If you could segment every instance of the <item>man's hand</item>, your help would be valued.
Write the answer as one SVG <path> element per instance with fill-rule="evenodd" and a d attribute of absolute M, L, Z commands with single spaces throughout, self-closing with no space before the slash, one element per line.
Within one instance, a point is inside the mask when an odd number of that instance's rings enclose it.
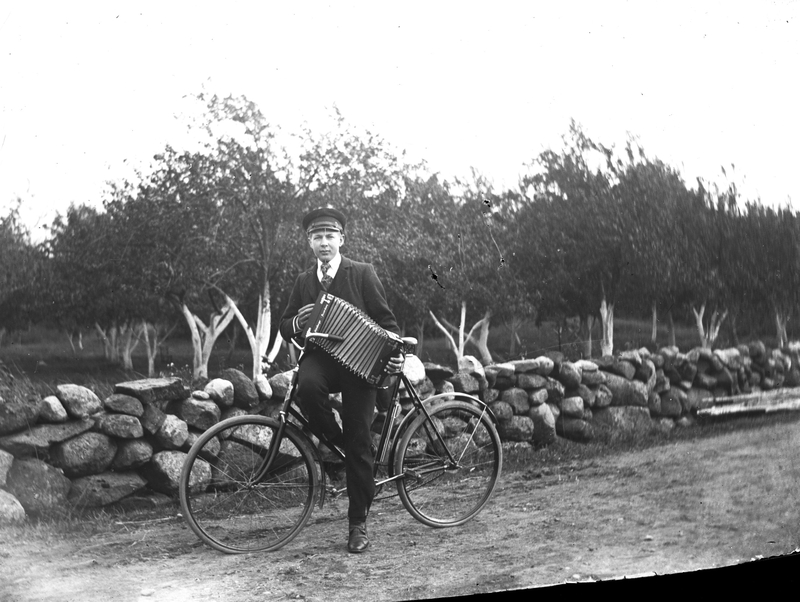
<path fill-rule="evenodd" d="M 398 373 L 401 371 L 404 360 L 404 358 L 402 355 L 398 355 L 389 359 L 386 368 L 386 372 L 390 374 Z"/>
<path fill-rule="evenodd" d="M 310 314 L 314 307 L 314 304 L 309 304 L 304 306 L 299 310 L 297 315 L 295 319 L 295 324 L 298 331 L 300 331 L 304 329 L 307 322 Z"/>

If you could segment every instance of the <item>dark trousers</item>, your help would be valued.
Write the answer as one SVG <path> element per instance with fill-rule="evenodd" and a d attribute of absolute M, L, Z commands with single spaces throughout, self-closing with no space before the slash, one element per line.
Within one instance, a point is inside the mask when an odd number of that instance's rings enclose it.
<path fill-rule="evenodd" d="M 376 400 L 377 389 L 342 366 L 324 351 L 317 349 L 303 356 L 299 365 L 297 392 L 298 401 L 313 430 L 343 447 L 345 454 L 346 483 L 349 501 L 348 518 L 352 521 L 365 520 L 375 493 L 373 470 L 374 462 L 372 447 L 371 427 Z M 342 392 L 342 408 L 340 412 L 343 430 L 339 428 L 328 402 L 328 394 Z"/>

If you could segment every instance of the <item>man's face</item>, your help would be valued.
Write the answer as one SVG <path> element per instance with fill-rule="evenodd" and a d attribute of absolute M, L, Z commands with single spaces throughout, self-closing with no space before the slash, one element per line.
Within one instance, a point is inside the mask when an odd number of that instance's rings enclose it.
<path fill-rule="evenodd" d="M 339 231 L 326 229 L 317 231 L 309 235 L 309 243 L 316 257 L 321 261 L 331 261 L 339 253 L 339 249 L 344 241 L 344 236 Z"/>

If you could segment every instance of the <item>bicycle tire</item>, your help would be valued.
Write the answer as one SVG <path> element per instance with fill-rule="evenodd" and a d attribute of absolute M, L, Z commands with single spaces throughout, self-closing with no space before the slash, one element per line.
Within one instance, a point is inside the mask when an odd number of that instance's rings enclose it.
<path fill-rule="evenodd" d="M 319 492 L 318 465 L 302 434 L 290 425 L 286 425 L 278 453 L 270 469 L 262 480 L 256 482 L 256 474 L 263 465 L 269 445 L 280 425 L 279 420 L 257 415 L 248 415 L 230 418 L 216 424 L 203 433 L 189 451 L 181 473 L 179 488 L 183 516 L 192 530 L 204 543 L 221 552 L 232 554 L 275 551 L 295 538 L 309 520 Z"/>
<path fill-rule="evenodd" d="M 490 499 L 502 469 L 502 449 L 500 439 L 488 411 L 476 400 L 475 404 L 462 401 L 445 402 L 429 410 L 431 417 L 430 421 L 424 414 L 415 419 L 404 432 L 398 444 L 395 462 L 395 474 L 406 475 L 397 481 L 398 494 L 407 511 L 416 519 L 429 526 L 438 528 L 462 525 L 477 515 Z M 448 467 L 449 457 L 441 443 L 432 430 L 432 423 L 443 436 L 446 445 L 456 460 L 458 465 Z"/>

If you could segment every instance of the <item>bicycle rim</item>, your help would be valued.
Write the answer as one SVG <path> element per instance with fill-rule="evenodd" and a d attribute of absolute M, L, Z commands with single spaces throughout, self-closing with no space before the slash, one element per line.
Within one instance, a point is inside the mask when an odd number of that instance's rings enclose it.
<path fill-rule="evenodd" d="M 201 540 L 213 548 L 228 554 L 273 551 L 287 544 L 299 533 L 310 517 L 317 494 L 318 480 L 313 455 L 297 434 L 287 426 L 274 462 L 264 471 L 265 458 L 279 427 L 277 420 L 261 416 L 249 415 L 227 419 L 208 429 L 190 449 L 181 474 L 180 495 L 184 518 Z"/>
<path fill-rule="evenodd" d="M 432 409 L 430 422 L 424 415 L 415 420 L 404 433 L 398 445 L 395 467 L 396 473 L 405 475 L 397 484 L 399 495 L 403 504 L 412 516 L 430 527 L 447 527 L 461 525 L 475 516 L 487 503 L 493 492 L 502 467 L 502 450 L 499 437 L 489 415 L 478 406 L 467 402 L 453 401 Z M 441 441 L 434 432 L 434 426 L 441 436 L 456 462 L 454 466 Z"/>

